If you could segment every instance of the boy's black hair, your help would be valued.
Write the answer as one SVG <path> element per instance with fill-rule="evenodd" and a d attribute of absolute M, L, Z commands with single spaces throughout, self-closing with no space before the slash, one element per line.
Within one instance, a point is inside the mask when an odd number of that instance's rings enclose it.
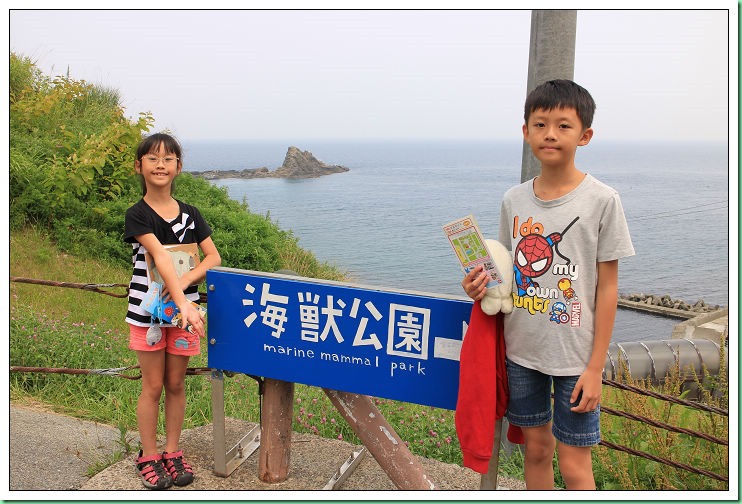
<path fill-rule="evenodd" d="M 182 149 L 180 143 L 172 136 L 165 133 L 155 133 L 144 138 L 140 143 L 137 149 L 136 156 L 136 160 L 140 162 L 144 156 L 150 153 L 156 153 L 159 149 L 160 145 L 162 144 L 166 153 L 173 154 L 178 158 L 178 162 L 182 164 Z M 147 190 L 145 181 L 143 175 L 139 174 L 139 177 L 142 190 L 142 196 L 146 195 Z M 172 182 L 170 192 L 172 196 L 175 190 L 175 181 Z"/>
<path fill-rule="evenodd" d="M 530 114 L 537 109 L 552 110 L 556 108 L 574 108 L 582 123 L 583 129 L 590 128 L 596 106 L 592 97 L 587 90 L 574 82 L 566 79 L 557 79 L 545 82 L 534 89 L 528 94 L 525 104 L 524 118 L 527 125 Z"/>

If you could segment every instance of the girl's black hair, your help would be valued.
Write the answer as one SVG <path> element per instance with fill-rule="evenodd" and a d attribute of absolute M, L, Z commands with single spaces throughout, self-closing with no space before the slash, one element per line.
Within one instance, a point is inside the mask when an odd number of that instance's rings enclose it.
<path fill-rule="evenodd" d="M 178 159 L 178 164 L 182 163 L 182 149 L 180 144 L 177 139 L 170 135 L 165 133 L 155 133 L 144 138 L 140 143 L 137 149 L 136 156 L 136 160 L 141 163 L 143 156 L 151 153 L 156 154 L 159 150 L 161 144 L 167 154 L 174 154 Z M 139 177 L 142 190 L 142 196 L 146 195 L 146 184 L 144 178 L 140 172 Z M 175 180 L 171 185 L 171 195 L 175 190 Z"/>
<path fill-rule="evenodd" d="M 582 123 L 583 130 L 591 127 L 596 105 L 590 93 L 584 88 L 570 80 L 562 79 L 557 79 L 544 82 L 529 93 L 525 103 L 524 119 L 527 125 L 530 114 L 536 109 L 552 110 L 556 108 L 574 108 Z"/>

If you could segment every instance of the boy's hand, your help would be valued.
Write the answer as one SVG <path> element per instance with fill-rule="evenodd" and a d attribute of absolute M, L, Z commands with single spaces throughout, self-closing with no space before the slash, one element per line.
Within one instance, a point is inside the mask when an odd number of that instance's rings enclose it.
<path fill-rule="evenodd" d="M 489 278 L 489 274 L 485 271 L 483 266 L 479 265 L 465 276 L 461 284 L 464 290 L 469 297 L 475 301 L 482 299 L 487 291 L 487 285 Z"/>
<path fill-rule="evenodd" d="M 570 399 L 570 403 L 576 403 L 579 399 L 579 404 L 569 409 L 576 413 L 584 413 L 593 411 L 597 408 L 601 401 L 602 387 L 602 370 L 597 372 L 587 368 L 578 379 Z"/>

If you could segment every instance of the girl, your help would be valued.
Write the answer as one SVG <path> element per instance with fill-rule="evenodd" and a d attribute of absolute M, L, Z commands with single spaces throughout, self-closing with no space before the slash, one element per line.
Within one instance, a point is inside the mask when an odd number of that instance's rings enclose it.
<path fill-rule="evenodd" d="M 181 147 L 176 139 L 166 134 L 153 134 L 142 141 L 137 149 L 135 170 L 141 179 L 143 198 L 126 211 L 124 240 L 133 246 L 133 269 L 126 320 L 130 326 L 129 348 L 136 351 L 142 375 L 142 388 L 137 405 L 137 418 L 141 447 L 136 463 L 138 473 L 146 489 L 165 489 L 173 484 L 183 486 L 193 482 L 193 472 L 179 448 L 179 440 L 185 413 L 185 375 L 190 356 L 200 354 L 200 337 L 204 337 L 204 321 L 201 313 L 190 301 L 198 301 L 197 285 L 204 279 L 207 269 L 221 265 L 220 256 L 211 238 L 211 230 L 196 208 L 173 198 L 174 179 L 182 170 Z M 163 281 L 163 296 L 175 302 L 182 316 L 182 327 L 156 324 L 148 312 L 139 305 L 149 286 L 144 252 L 152 258 Z M 200 264 L 178 277 L 170 255 L 164 245 L 197 243 L 204 257 Z M 164 387 L 165 393 L 165 418 L 166 436 L 165 451 L 160 454 L 157 448 L 156 434 L 160 399 Z"/>

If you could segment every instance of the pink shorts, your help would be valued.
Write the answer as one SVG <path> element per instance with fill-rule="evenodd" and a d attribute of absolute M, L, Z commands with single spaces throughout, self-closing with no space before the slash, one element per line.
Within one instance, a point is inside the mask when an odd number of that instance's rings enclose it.
<path fill-rule="evenodd" d="M 166 326 L 160 326 L 161 334 L 159 341 L 153 341 L 151 337 L 149 342 L 147 336 L 149 326 L 142 327 L 130 324 L 129 349 L 137 351 L 156 351 L 165 349 L 167 353 L 175 355 L 192 356 L 200 354 L 200 338 L 196 335 L 189 332 L 178 327 Z"/>

